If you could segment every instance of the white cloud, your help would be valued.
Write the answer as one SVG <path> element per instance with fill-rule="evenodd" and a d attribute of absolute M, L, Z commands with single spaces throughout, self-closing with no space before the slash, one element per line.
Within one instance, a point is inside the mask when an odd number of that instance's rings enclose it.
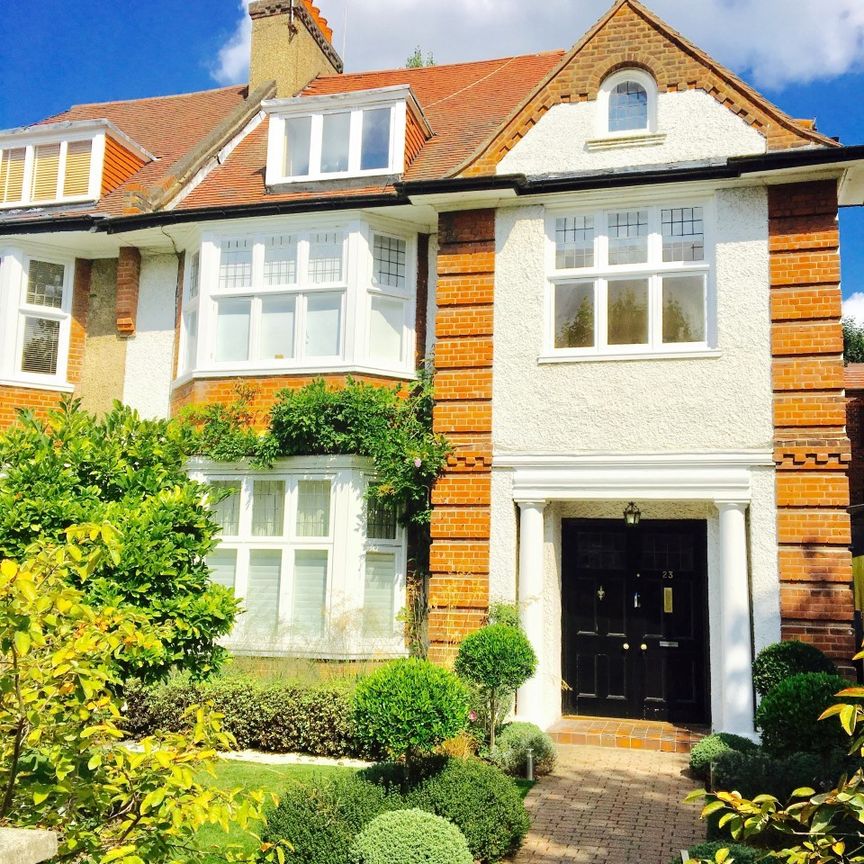
<path fill-rule="evenodd" d="M 444 5 L 423 0 L 316 0 L 335 31 L 334 43 L 341 52 L 345 38 L 345 13 L 348 6 L 346 65 L 351 70 L 400 67 L 419 42 L 440 64 L 568 47 L 610 6 L 612 0 L 547 0 L 543 3 L 527 4 L 522 0 L 452 0 Z M 775 87 L 823 79 L 864 68 L 864 2 L 855 0 L 648 0 L 650 7 L 699 46 L 761 87 Z M 243 2 L 244 18 L 220 53 L 214 77 L 221 82 L 245 81 L 250 32 Z"/>
<path fill-rule="evenodd" d="M 843 316 L 855 319 L 859 324 L 864 325 L 864 292 L 855 292 L 843 301 Z"/>

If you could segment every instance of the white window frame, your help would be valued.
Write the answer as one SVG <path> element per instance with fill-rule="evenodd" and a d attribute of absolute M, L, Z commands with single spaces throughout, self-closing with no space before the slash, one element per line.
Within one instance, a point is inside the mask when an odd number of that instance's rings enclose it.
<path fill-rule="evenodd" d="M 640 68 L 626 68 L 609 75 L 601 84 L 596 103 L 596 131 L 598 138 L 606 139 L 627 138 L 656 134 L 658 130 L 657 123 L 657 102 L 658 94 L 656 82 L 650 74 Z M 647 94 L 647 126 L 641 129 L 610 131 L 610 103 L 612 93 L 617 86 L 630 80 L 643 87 Z"/>
<path fill-rule="evenodd" d="M 371 478 L 368 458 L 336 457 L 295 457 L 279 460 L 271 470 L 257 471 L 242 463 L 226 465 L 199 459 L 189 463 L 190 477 L 201 482 L 222 481 L 241 483 L 238 535 L 220 539 L 217 549 L 237 550 L 234 594 L 242 601 L 248 594 L 249 553 L 255 549 L 281 550 L 282 559 L 277 632 L 269 638 L 239 617 L 235 630 L 224 642 L 237 653 L 270 654 L 288 653 L 326 658 L 385 656 L 402 656 L 407 653 L 404 636 L 397 624 L 397 615 L 406 603 L 407 533 L 399 523 L 395 540 L 366 539 L 366 491 Z M 317 638 L 295 628 L 293 619 L 294 553 L 299 550 L 328 551 L 328 564 L 323 633 Z M 364 636 L 363 628 L 365 572 L 366 554 L 377 551 L 396 554 L 396 568 L 393 603 L 394 623 L 392 634 Z M 331 482 L 329 533 L 327 537 L 297 537 L 296 532 L 297 497 L 298 483 L 304 480 Z M 281 538 L 252 536 L 254 482 L 264 480 L 286 482 L 285 533 Z M 345 628 L 342 618 L 347 613 L 354 621 L 354 627 Z"/>
<path fill-rule="evenodd" d="M 68 368 L 71 337 L 75 260 L 45 250 L 8 248 L 0 250 L 0 384 L 22 385 L 30 388 L 69 392 L 74 388 L 68 381 Z M 59 325 L 57 366 L 55 374 L 51 375 L 22 371 L 22 357 L 25 322 L 27 317 L 58 321 Z M 28 304 L 26 298 L 30 262 L 34 260 L 64 266 L 63 296 L 61 306 L 57 308 Z"/>
<path fill-rule="evenodd" d="M 189 335 L 187 331 L 188 316 L 195 308 L 190 292 L 191 267 L 185 268 L 183 295 L 184 306 L 176 387 L 195 377 L 222 377 L 234 375 L 267 375 L 300 372 L 307 374 L 351 372 L 389 375 L 402 378 L 412 378 L 416 373 L 414 359 L 416 334 L 417 232 L 386 219 L 322 218 L 311 224 L 306 217 L 253 222 L 236 228 L 206 232 L 186 250 L 187 261 L 200 249 L 200 282 L 197 300 L 198 322 L 197 350 L 192 367 L 187 361 Z M 294 357 L 277 360 L 257 360 L 258 330 L 262 297 L 287 295 L 296 296 Z M 249 358 L 245 361 L 216 362 L 215 357 L 217 301 L 224 298 L 251 298 L 253 303 Z M 305 356 L 306 297 L 316 294 L 342 294 L 340 350 L 339 356 Z M 369 340 L 372 296 L 392 296 L 404 300 L 402 353 L 397 363 L 371 359 Z M 330 283 L 312 283 L 305 277 L 309 256 L 309 238 L 316 234 L 338 232 L 344 235 L 343 280 Z M 297 281 L 292 285 L 264 286 L 264 252 L 267 238 L 275 235 L 292 235 L 298 242 Z M 406 282 L 404 290 L 374 285 L 374 237 L 377 233 L 406 242 Z M 252 245 L 252 286 L 244 289 L 219 289 L 219 268 L 222 243 L 233 240 L 249 240 Z"/>
<path fill-rule="evenodd" d="M 713 356 L 718 353 L 715 242 L 715 215 L 712 199 L 689 199 L 680 201 L 616 203 L 594 208 L 564 207 L 548 209 L 546 225 L 546 279 L 543 348 L 539 362 L 566 362 L 579 360 L 657 358 L 689 356 Z M 662 286 L 663 277 L 698 275 L 705 277 L 705 339 L 699 342 L 681 343 L 663 343 Z M 648 279 L 648 343 L 639 345 L 608 345 L 608 282 L 621 278 Z M 555 295 L 557 285 L 593 282 L 594 314 L 594 346 L 582 348 L 555 348 Z M 701 207 L 703 211 L 704 239 L 704 260 L 697 262 L 663 262 L 662 210 Z M 647 239 L 648 261 L 644 264 L 608 265 L 608 214 L 626 211 L 647 211 L 649 230 Z M 593 267 L 557 269 L 556 227 L 558 218 L 589 215 L 594 217 L 594 263 Z"/>
<path fill-rule="evenodd" d="M 407 117 L 407 101 L 410 97 L 410 87 L 399 86 L 361 92 L 318 97 L 310 96 L 290 99 L 265 101 L 261 106 L 269 117 L 266 183 L 268 187 L 305 182 L 357 177 L 371 177 L 402 174 L 404 170 Z M 361 169 L 361 159 L 363 110 L 390 108 L 390 148 L 388 165 L 381 168 Z M 321 158 L 324 114 L 351 113 L 348 170 L 338 172 L 321 172 Z M 286 140 L 285 135 L 286 119 L 311 117 L 309 172 L 304 175 L 286 175 L 284 170 Z"/>

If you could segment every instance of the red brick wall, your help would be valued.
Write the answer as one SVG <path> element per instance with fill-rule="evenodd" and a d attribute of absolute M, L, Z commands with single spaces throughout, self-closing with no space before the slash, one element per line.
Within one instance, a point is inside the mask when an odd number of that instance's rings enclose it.
<path fill-rule="evenodd" d="M 489 600 L 489 557 L 492 441 L 492 360 L 495 212 L 491 210 L 441 214 L 439 234 L 435 369 L 435 430 L 448 436 L 455 449 L 446 471 L 433 490 L 432 541 L 430 560 L 430 658 L 444 662 L 451 659 L 460 640 L 484 622 Z"/>
<path fill-rule="evenodd" d="M 91 271 L 91 261 L 77 258 L 75 265 L 73 284 L 73 296 L 67 376 L 69 383 L 76 385 L 80 382 L 83 360 Z M 18 409 L 29 409 L 42 416 L 56 406 L 63 393 L 59 391 L 29 388 L 25 386 L 0 386 L 0 430 L 14 422 Z"/>
<path fill-rule="evenodd" d="M 769 191 L 773 380 L 782 628 L 784 638 L 797 638 L 812 642 L 837 659 L 848 663 L 855 651 L 852 627 L 853 607 L 851 572 L 848 467 L 851 456 L 845 428 L 846 418 L 843 375 L 839 244 L 836 183 L 830 181 L 770 187 Z"/>
<path fill-rule="evenodd" d="M 136 326 L 140 279 L 141 257 L 139 250 L 134 247 L 124 247 L 119 250 L 117 277 L 116 309 L 118 334 L 122 336 L 134 336 Z"/>
<path fill-rule="evenodd" d="M 849 471 L 850 499 L 850 505 L 859 505 L 864 504 L 864 390 L 854 389 L 847 389 L 846 422 L 847 434 L 851 442 L 852 460 Z"/>

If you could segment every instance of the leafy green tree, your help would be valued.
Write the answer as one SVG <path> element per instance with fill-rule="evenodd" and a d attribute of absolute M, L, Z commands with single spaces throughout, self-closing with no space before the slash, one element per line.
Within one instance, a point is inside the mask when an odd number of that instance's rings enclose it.
<path fill-rule="evenodd" d="M 195 836 L 202 826 L 235 824 L 244 830 L 262 817 L 263 794 L 220 790 L 202 782 L 219 760 L 215 749 L 231 747 L 231 738 L 222 732 L 217 718 L 201 708 L 194 709 L 191 735 L 164 734 L 144 739 L 134 749 L 122 744 L 118 690 L 122 681 L 121 657 L 146 656 L 157 662 L 166 649 L 160 637 L 171 629 L 154 625 L 133 607 L 93 607 L 77 584 L 85 584 L 108 560 L 116 564 L 123 556 L 115 529 L 106 524 L 68 528 L 62 544 L 33 551 L 22 563 L 7 559 L 0 562 L 0 825 L 45 828 L 58 832 L 60 844 L 57 860 L 93 864 L 174 864 L 202 860 L 215 851 L 223 861 L 253 861 L 260 856 L 282 860 L 285 852 L 260 845 L 254 856 L 235 848 L 204 849 Z"/>
<path fill-rule="evenodd" d="M 109 608 L 132 607 L 159 628 L 164 651 L 158 657 L 150 655 L 128 658 L 126 671 L 148 681 L 163 676 L 174 666 L 201 677 L 218 667 L 224 655 L 216 640 L 231 631 L 238 605 L 229 591 L 210 582 L 206 556 L 215 544 L 218 527 L 212 520 L 207 499 L 207 487 L 189 480 L 184 467 L 194 442 L 187 428 L 169 421 L 144 421 L 131 409 L 118 404 L 100 420 L 81 409 L 79 402 L 68 398 L 44 420 L 23 412 L 17 423 L 0 436 L 0 557 L 24 562 L 33 543 L 61 542 L 68 527 L 85 523 L 112 523 L 125 539 L 116 559 L 108 556 L 81 586 L 92 606 Z"/>
<path fill-rule="evenodd" d="M 845 317 L 842 321 L 843 336 L 844 342 L 844 359 L 847 364 L 852 363 L 860 363 L 864 362 L 864 324 L 861 324 L 851 317 Z"/>
<path fill-rule="evenodd" d="M 713 815 L 718 821 L 718 827 L 729 832 L 734 840 L 746 842 L 758 838 L 770 830 L 789 837 L 789 847 L 773 853 L 771 858 L 791 864 L 862 864 L 864 860 L 864 769 L 858 767 L 851 776 L 845 774 L 830 791 L 818 795 L 813 788 L 802 787 L 793 792 L 790 801 L 784 804 L 775 796 L 764 794 L 749 800 L 735 791 L 693 792 L 687 800 L 706 802 L 702 810 L 703 819 Z M 821 720 L 837 717 L 843 730 L 851 740 L 850 754 L 861 764 L 864 754 L 864 688 L 852 687 L 841 691 L 837 697 L 847 700 L 830 707 L 821 715 Z M 725 861 L 720 850 L 715 861 Z M 713 864 L 706 860 L 693 864 Z M 863 652 L 854 659 L 864 658 Z"/>
<path fill-rule="evenodd" d="M 418 45 L 410 56 L 406 59 L 406 69 L 431 67 L 436 65 L 433 53 L 429 51 L 424 59 L 422 47 Z"/>
<path fill-rule="evenodd" d="M 534 674 L 537 664 L 537 657 L 528 639 L 521 629 L 503 624 L 493 624 L 469 634 L 460 645 L 454 668 L 459 676 L 480 688 L 486 703 L 484 712 L 487 716 L 487 735 L 490 749 L 495 749 L 495 737 L 499 710 L 507 697 L 512 696 L 518 688 Z"/>

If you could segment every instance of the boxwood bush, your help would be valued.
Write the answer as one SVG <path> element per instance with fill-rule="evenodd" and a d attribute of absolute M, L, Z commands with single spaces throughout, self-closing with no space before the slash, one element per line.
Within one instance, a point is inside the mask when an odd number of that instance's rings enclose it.
<path fill-rule="evenodd" d="M 728 751 L 719 755 L 714 763 L 714 787 L 721 790 L 738 791 L 747 799 L 762 794 L 769 794 L 785 802 L 794 790 L 805 786 L 819 789 L 830 782 L 835 771 L 839 774 L 841 770 L 838 762 L 812 753 L 793 753 L 783 756 L 773 756 L 760 748 L 748 752 Z"/>
<path fill-rule="evenodd" d="M 742 752 L 752 752 L 757 749 L 757 745 L 748 739 L 734 734 L 721 732 L 706 736 L 692 748 L 690 756 L 690 768 L 694 775 L 700 779 L 706 780 L 710 773 L 711 764 L 722 754 L 733 751 Z"/>
<path fill-rule="evenodd" d="M 511 776 L 525 777 L 528 751 L 530 749 L 534 758 L 534 771 L 536 776 L 548 775 L 554 769 L 556 761 L 556 749 L 551 737 L 534 724 L 522 722 L 513 722 L 504 727 L 497 739 L 496 747 L 487 756 L 487 760 Z"/>
<path fill-rule="evenodd" d="M 183 712 L 192 704 L 211 702 L 215 710 L 224 715 L 223 726 L 235 737 L 238 749 L 254 749 L 269 752 L 300 752 L 318 756 L 370 758 L 380 755 L 356 737 L 352 720 L 352 696 L 349 688 L 338 684 L 307 687 L 281 683 L 268 684 L 239 676 L 214 679 L 203 683 L 194 683 L 179 677 L 166 684 L 153 687 L 129 684 L 126 691 L 123 727 L 132 737 L 143 737 L 158 730 L 181 731 L 184 726 Z"/>
<path fill-rule="evenodd" d="M 800 641 L 791 640 L 770 645 L 759 652 L 753 664 L 753 674 L 754 684 L 759 695 L 764 697 L 779 683 L 799 673 L 811 672 L 837 675 L 835 664 L 824 653 L 814 646 Z"/>
<path fill-rule="evenodd" d="M 762 744 L 768 752 L 779 755 L 797 752 L 828 753 L 843 746 L 849 740 L 838 722 L 822 722 L 818 719 L 828 707 L 836 703 L 836 694 L 848 686 L 848 682 L 842 677 L 825 673 L 808 672 L 794 675 L 779 682 L 763 699 L 756 712 L 756 725 L 762 732 Z"/>
<path fill-rule="evenodd" d="M 473 864 L 473 859 L 465 839 L 457 827 L 446 820 L 427 812 L 415 809 L 384 813 L 372 819 L 360 833 L 355 841 L 352 861 L 356 864 Z"/>

